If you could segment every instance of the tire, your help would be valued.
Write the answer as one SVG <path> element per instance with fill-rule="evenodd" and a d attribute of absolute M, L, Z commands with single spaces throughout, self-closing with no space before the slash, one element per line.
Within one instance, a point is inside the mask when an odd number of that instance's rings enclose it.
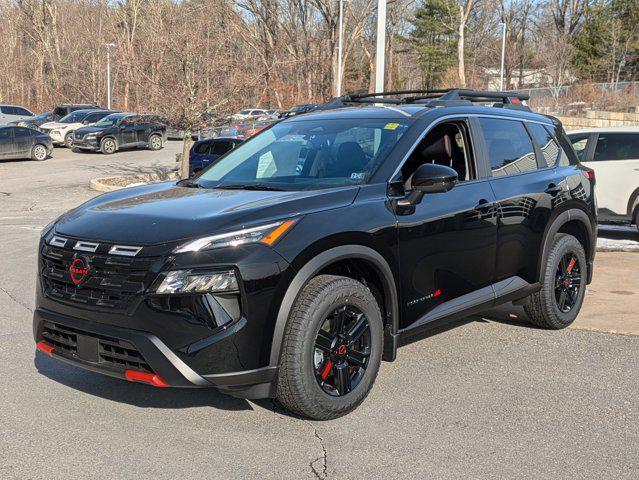
<path fill-rule="evenodd" d="M 163 138 L 159 135 L 155 134 L 149 137 L 148 148 L 153 151 L 157 151 L 163 148 L 162 139 Z"/>
<path fill-rule="evenodd" d="M 639 232 L 639 209 L 637 209 L 635 216 L 634 222 L 637 229 Z"/>
<path fill-rule="evenodd" d="M 43 161 L 47 159 L 48 155 L 47 149 L 44 145 L 40 144 L 35 144 L 32 149 L 31 156 L 32 160 L 37 161 Z"/>
<path fill-rule="evenodd" d="M 576 318 L 583 303 L 586 288 L 587 270 L 587 262 L 585 253 L 582 245 L 575 237 L 567 234 L 556 234 L 546 260 L 546 268 L 541 290 L 530 297 L 530 301 L 524 307 L 531 323 L 539 327 L 549 329 L 562 329 L 570 325 Z M 569 278 L 561 277 L 562 262 L 567 269 Z M 578 285 L 576 293 L 572 293 L 574 289 L 574 285 Z M 564 307 L 561 309 L 562 297 L 564 301 Z M 575 261 L 573 267 L 570 266 L 574 257 Z M 573 303 L 567 311 L 568 303 Z M 562 290 L 571 292 L 562 294 Z M 569 284 L 573 288 L 568 288 Z"/>
<path fill-rule="evenodd" d="M 293 413 L 315 420 L 325 420 L 337 418 L 350 412 L 363 402 L 370 390 L 378 373 L 382 354 L 383 332 L 382 318 L 379 307 L 371 291 L 361 283 L 350 278 L 330 275 L 321 275 L 310 280 L 300 293 L 292 309 L 285 329 L 277 383 L 276 398 L 283 407 Z M 337 356 L 334 364 L 332 354 L 320 351 L 318 347 L 320 329 L 327 325 L 336 325 L 343 311 L 345 320 L 340 323 L 347 326 L 342 330 L 350 334 L 337 341 L 337 335 L 331 345 L 336 356 L 340 351 L 341 361 Z M 365 367 L 349 364 L 351 354 L 363 355 L 368 355 Z M 367 328 L 358 334 L 354 332 L 362 317 L 367 320 Z M 343 394 L 338 386 L 341 377 L 345 379 Z M 359 338 L 355 342 L 345 345 L 353 338 Z M 363 316 L 352 314 L 359 311 Z"/>
<path fill-rule="evenodd" d="M 109 155 L 115 153 L 116 150 L 117 152 L 117 145 L 116 141 L 112 138 L 106 138 L 101 141 L 100 145 L 100 149 L 101 153 Z"/>
<path fill-rule="evenodd" d="M 66 148 L 73 148 L 73 132 L 71 132 L 66 134 L 64 140 L 64 144 Z"/>

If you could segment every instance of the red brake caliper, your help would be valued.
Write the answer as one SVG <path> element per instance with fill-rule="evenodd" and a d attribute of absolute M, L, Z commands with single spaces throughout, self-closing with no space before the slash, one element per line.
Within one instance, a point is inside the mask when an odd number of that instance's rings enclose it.
<path fill-rule="evenodd" d="M 572 269 L 574 266 L 576 262 L 576 259 L 574 258 L 572 258 L 569 263 L 568 267 L 567 268 L 567 273 L 570 274 Z"/>
<path fill-rule="evenodd" d="M 322 379 L 325 380 L 326 378 L 329 374 L 332 368 L 332 361 L 329 359 L 326 364 L 321 374 Z"/>

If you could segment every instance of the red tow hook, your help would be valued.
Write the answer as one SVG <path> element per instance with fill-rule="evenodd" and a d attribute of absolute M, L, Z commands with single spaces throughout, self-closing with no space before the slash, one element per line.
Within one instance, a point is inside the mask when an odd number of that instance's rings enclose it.
<path fill-rule="evenodd" d="M 128 381 L 135 382 L 143 383 L 151 385 L 158 387 L 169 387 L 169 385 L 157 375 L 155 374 L 148 373 L 131 370 L 125 370 L 125 377 Z"/>
<path fill-rule="evenodd" d="M 36 349 L 50 356 L 52 356 L 52 352 L 54 349 L 54 347 L 45 343 L 44 341 L 40 341 L 36 343 Z"/>

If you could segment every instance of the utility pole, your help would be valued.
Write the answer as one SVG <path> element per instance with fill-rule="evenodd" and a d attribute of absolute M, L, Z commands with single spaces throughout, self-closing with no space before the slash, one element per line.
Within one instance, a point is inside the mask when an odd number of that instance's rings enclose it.
<path fill-rule="evenodd" d="M 106 70 L 107 78 L 107 108 L 111 110 L 111 80 L 110 57 L 110 48 L 117 46 L 113 43 L 108 43 L 104 45 L 107 49 L 107 72 Z"/>
<path fill-rule="evenodd" d="M 386 0 L 378 0 L 377 25 L 377 36 L 376 57 L 375 92 L 384 92 L 385 76 L 385 39 L 386 17 Z"/>
<path fill-rule="evenodd" d="M 504 89 L 504 79 L 505 57 L 506 35 L 506 22 L 499 22 L 502 27 L 502 40 L 501 57 L 500 80 L 500 90 L 503 91 Z"/>
<path fill-rule="evenodd" d="M 339 28 L 338 51 L 337 81 L 336 95 L 337 97 L 341 96 L 342 82 L 342 65 L 343 43 L 343 0 L 339 0 Z"/>

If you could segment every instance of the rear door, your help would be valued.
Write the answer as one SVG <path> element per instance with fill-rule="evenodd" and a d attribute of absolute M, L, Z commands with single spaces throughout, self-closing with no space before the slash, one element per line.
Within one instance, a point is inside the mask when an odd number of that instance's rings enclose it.
<path fill-rule="evenodd" d="M 639 132 L 601 132 L 594 135 L 592 141 L 594 146 L 590 149 L 591 155 L 582 163 L 595 171 L 597 182 L 597 194 L 598 206 L 603 218 L 609 215 L 612 219 L 617 216 L 627 216 L 631 214 L 633 205 L 629 205 L 639 189 Z"/>
<path fill-rule="evenodd" d="M 563 184 L 554 167 L 559 148 L 543 125 L 530 123 L 530 128 L 521 120 L 489 117 L 481 117 L 479 121 L 483 135 L 487 158 L 489 159 L 492 177 L 491 184 L 497 201 L 498 213 L 497 257 L 495 267 L 496 280 L 500 281 L 517 276 L 531 284 L 537 281 L 536 275 L 537 263 L 542 247 L 543 235 L 554 205 L 553 200 L 561 191 Z M 544 144 L 536 150 L 532 139 L 534 131 Z M 555 158 L 554 163 L 550 166 L 544 159 L 542 149 L 547 150 L 550 158 Z M 554 148 L 555 157 L 549 155 Z"/>

